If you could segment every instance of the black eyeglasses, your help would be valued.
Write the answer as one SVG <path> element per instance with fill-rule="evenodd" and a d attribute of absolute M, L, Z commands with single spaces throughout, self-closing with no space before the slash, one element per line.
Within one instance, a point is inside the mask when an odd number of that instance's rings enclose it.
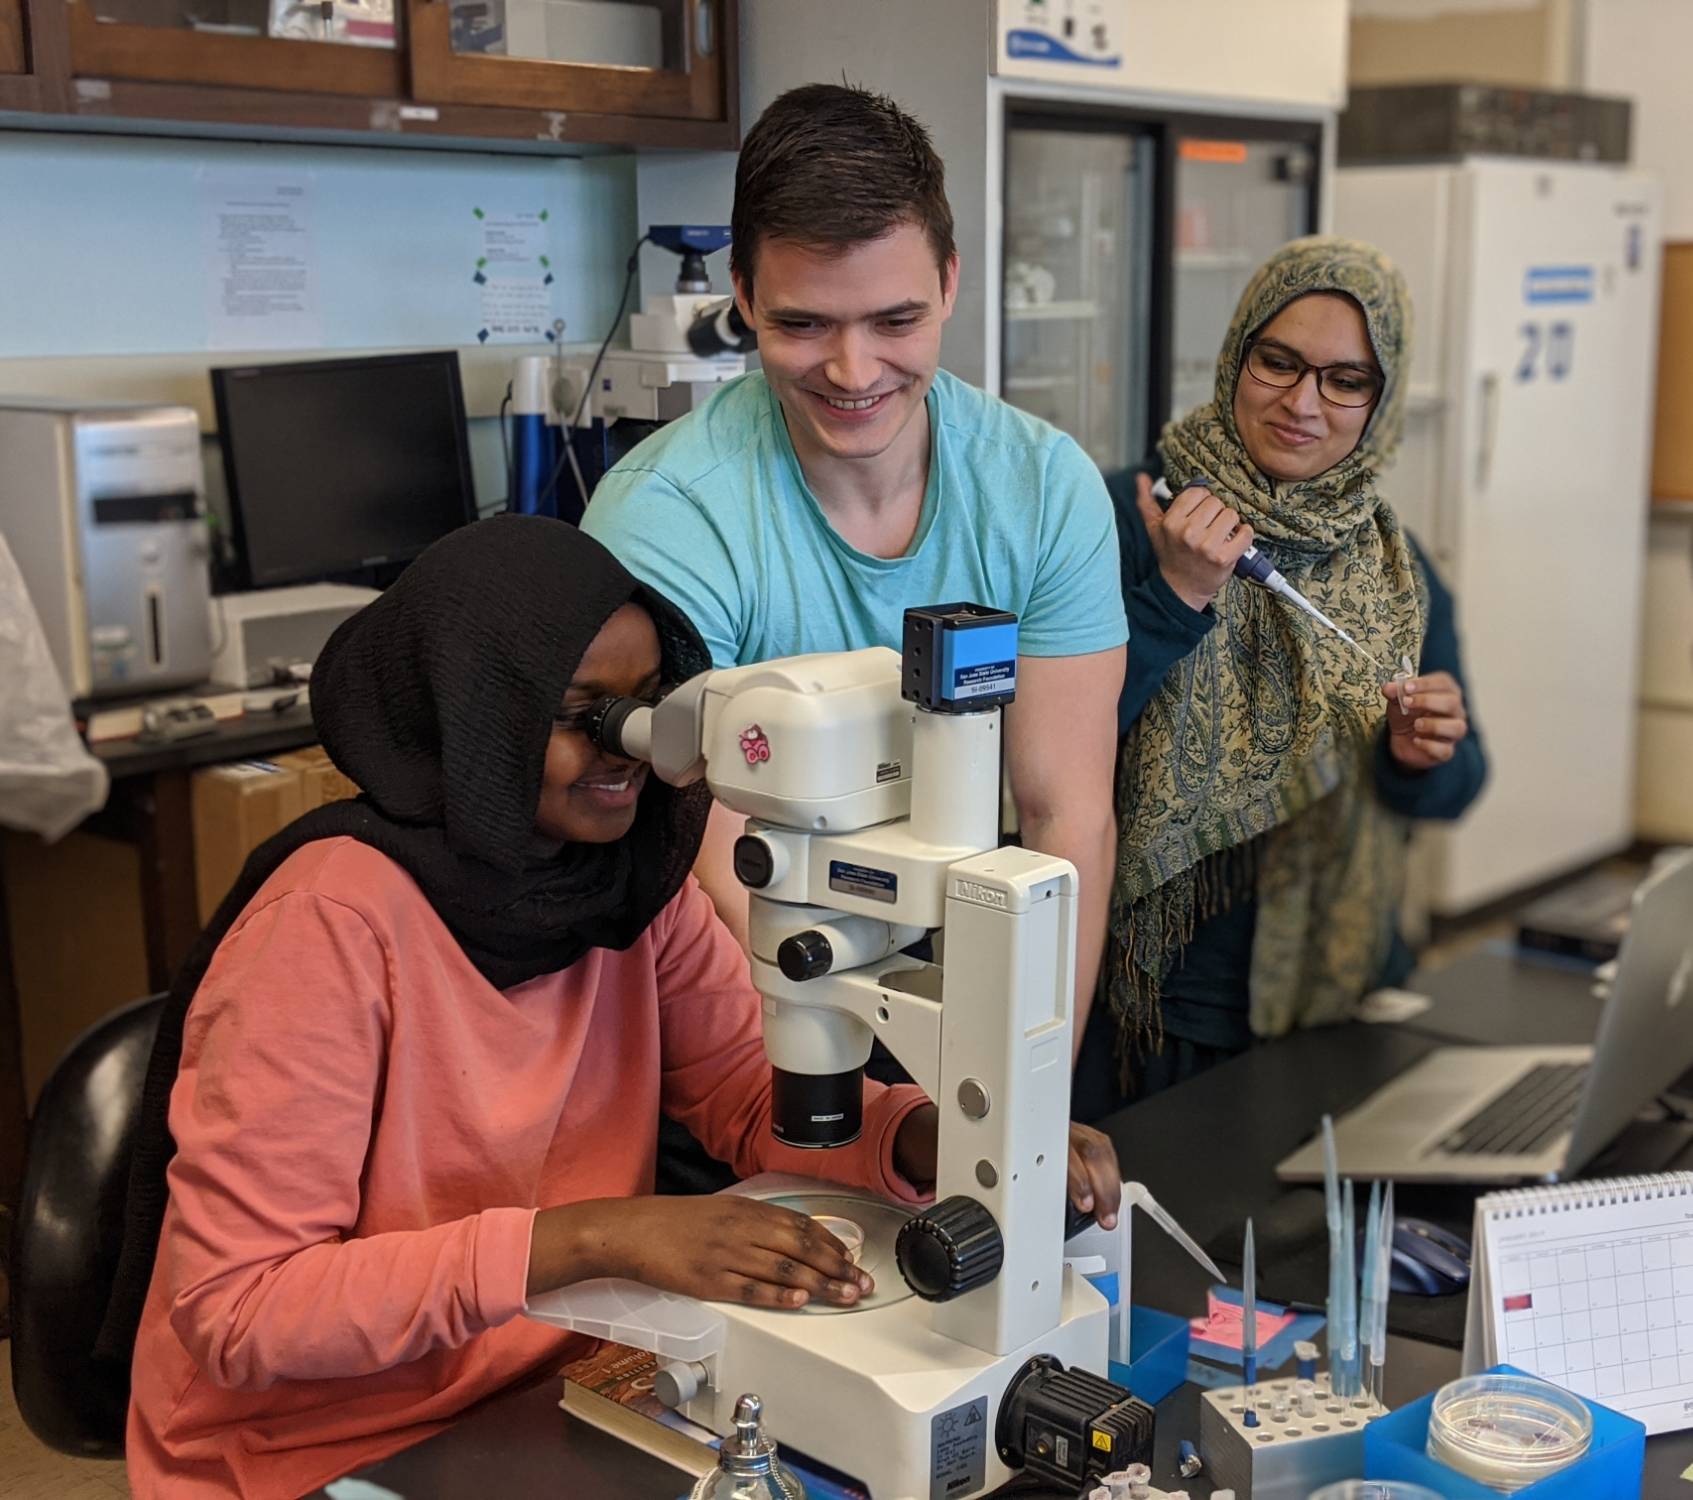
<path fill-rule="evenodd" d="M 1320 366 L 1310 364 L 1286 347 L 1274 342 L 1253 343 L 1247 351 L 1246 370 L 1259 383 L 1273 388 L 1290 389 L 1298 386 L 1308 373 L 1316 374 L 1319 395 L 1331 404 L 1342 408 L 1357 408 L 1369 405 L 1380 393 L 1383 379 L 1374 372 L 1351 363 Z"/>

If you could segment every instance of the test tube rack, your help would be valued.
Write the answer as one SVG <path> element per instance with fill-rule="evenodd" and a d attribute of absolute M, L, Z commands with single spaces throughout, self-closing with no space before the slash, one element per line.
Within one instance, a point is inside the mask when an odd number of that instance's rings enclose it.
<path fill-rule="evenodd" d="M 1247 1391 L 1244 1386 L 1221 1387 L 1202 1393 L 1198 1450 L 1213 1485 L 1233 1488 L 1240 1500 L 1302 1500 L 1322 1485 L 1363 1475 L 1365 1427 L 1387 1409 L 1369 1398 L 1346 1399 L 1333 1395 L 1327 1372 L 1320 1372 L 1306 1395 L 1309 1414 L 1300 1415 L 1296 1401 L 1301 1383 L 1295 1376 L 1259 1381 L 1252 1394 L 1259 1425 L 1246 1426 Z"/>

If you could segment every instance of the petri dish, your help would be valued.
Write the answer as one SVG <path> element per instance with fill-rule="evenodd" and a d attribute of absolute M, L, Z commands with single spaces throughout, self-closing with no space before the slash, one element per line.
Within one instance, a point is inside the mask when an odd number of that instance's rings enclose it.
<path fill-rule="evenodd" d="M 1438 1493 L 1418 1484 L 1402 1481 L 1351 1479 L 1330 1484 L 1312 1493 L 1308 1500 L 1444 1500 Z"/>
<path fill-rule="evenodd" d="M 1431 1409 L 1426 1450 L 1429 1457 L 1499 1493 L 1513 1493 L 1576 1462 L 1588 1451 L 1592 1440 L 1592 1414 L 1579 1397 L 1544 1380 L 1522 1375 L 1480 1374 L 1452 1382 L 1438 1390 Z"/>
<path fill-rule="evenodd" d="M 823 1221 L 835 1233 L 829 1218 L 840 1218 L 858 1227 L 864 1239 L 854 1261 L 874 1279 L 875 1291 L 850 1306 L 840 1306 L 815 1299 L 788 1316 L 837 1316 L 869 1311 L 908 1299 L 913 1295 L 899 1272 L 894 1248 L 898 1233 L 911 1212 L 886 1201 L 850 1193 L 824 1190 L 785 1190 L 762 1196 L 764 1200 Z"/>
<path fill-rule="evenodd" d="M 857 1263 L 862 1252 L 865 1240 L 864 1231 L 856 1221 L 841 1216 L 816 1212 L 810 1216 L 818 1225 L 832 1234 L 844 1245 L 849 1260 Z"/>

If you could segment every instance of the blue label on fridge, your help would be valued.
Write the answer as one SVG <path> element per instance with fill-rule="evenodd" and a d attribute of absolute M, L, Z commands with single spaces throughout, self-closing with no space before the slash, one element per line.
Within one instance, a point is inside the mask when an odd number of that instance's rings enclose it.
<path fill-rule="evenodd" d="M 1529 303 L 1583 303 L 1592 301 L 1594 294 L 1594 268 L 1590 265 L 1532 266 L 1525 272 L 1524 291 L 1525 301 Z"/>

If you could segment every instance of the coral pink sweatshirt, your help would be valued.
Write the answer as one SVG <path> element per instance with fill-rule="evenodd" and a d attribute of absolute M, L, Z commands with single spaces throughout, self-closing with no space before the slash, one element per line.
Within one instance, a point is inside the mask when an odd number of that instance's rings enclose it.
<path fill-rule="evenodd" d="M 294 1497 L 429 1435 L 477 1400 L 568 1356 L 574 1336 L 522 1318 L 533 1215 L 538 1207 L 652 1191 L 660 1105 L 744 1175 L 770 1169 L 821 1172 L 915 1201 L 891 1163 L 894 1131 L 921 1095 L 866 1083 L 865 1130 L 856 1146 L 821 1155 L 778 1146 L 769 1133 L 770 1079 L 760 1037 L 760 1004 L 739 951 L 692 879 L 628 952 L 593 950 L 568 969 L 498 992 L 469 963 L 412 880 L 387 857 L 355 841 L 335 838 L 298 850 L 262 888 L 221 945 L 189 1014 L 169 1122 L 178 1150 L 169 1172 L 170 1200 L 135 1356 L 126 1456 L 137 1498 Z"/>

